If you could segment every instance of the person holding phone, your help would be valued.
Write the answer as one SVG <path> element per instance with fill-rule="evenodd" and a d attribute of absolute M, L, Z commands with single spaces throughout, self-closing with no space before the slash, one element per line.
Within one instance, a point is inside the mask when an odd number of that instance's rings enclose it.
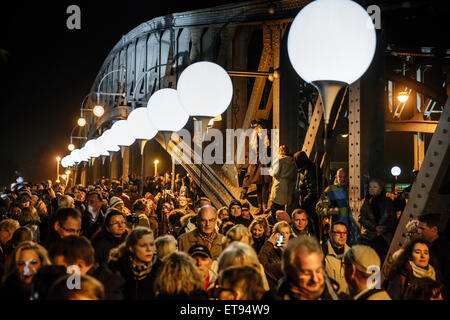
<path fill-rule="evenodd" d="M 289 223 L 285 221 L 280 221 L 274 225 L 272 234 L 264 244 L 259 253 L 258 257 L 265 270 L 269 284 L 271 290 L 275 290 L 278 281 L 283 275 L 281 266 L 282 254 L 290 238 L 295 237 L 295 235 Z"/>

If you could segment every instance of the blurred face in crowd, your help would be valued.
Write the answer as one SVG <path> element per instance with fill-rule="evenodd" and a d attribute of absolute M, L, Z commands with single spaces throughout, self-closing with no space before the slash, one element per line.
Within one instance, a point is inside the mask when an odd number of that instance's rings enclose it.
<path fill-rule="evenodd" d="M 254 239 L 260 239 L 264 234 L 264 229 L 262 225 L 257 223 L 254 225 L 253 226 L 251 232 Z"/>
<path fill-rule="evenodd" d="M 11 240 L 13 233 L 8 230 L 4 229 L 0 230 L 0 241 L 2 245 L 4 245 L 10 240 Z"/>
<path fill-rule="evenodd" d="M 209 274 L 209 271 L 211 267 L 212 263 L 212 259 L 206 256 L 201 254 L 197 254 L 192 257 L 195 261 L 196 265 L 199 269 L 204 277 L 205 278 L 207 278 Z"/>
<path fill-rule="evenodd" d="M 35 250 L 30 249 L 22 250 L 16 260 L 19 278 L 24 284 L 29 285 L 31 284 L 33 277 L 41 267 L 41 261 L 38 254 Z"/>
<path fill-rule="evenodd" d="M 242 208 L 242 217 L 248 219 L 250 218 L 250 212 L 249 208 L 243 207 Z"/>
<path fill-rule="evenodd" d="M 372 196 L 377 196 L 381 194 L 382 190 L 381 186 L 377 183 L 377 182 L 373 181 L 369 183 L 369 194 Z"/>
<path fill-rule="evenodd" d="M 111 218 L 109 224 L 106 228 L 108 232 L 109 232 L 116 238 L 121 238 L 126 231 L 126 219 L 121 215 L 117 215 L 117 214 L 112 217 Z"/>
<path fill-rule="evenodd" d="M 335 247 L 340 248 L 344 247 L 347 241 L 347 236 L 348 234 L 346 226 L 341 224 L 338 224 L 334 225 L 332 230 L 331 233 L 331 240 L 333 244 Z"/>
<path fill-rule="evenodd" d="M 170 204 L 168 203 L 164 203 L 162 208 L 162 212 L 167 216 L 170 214 L 171 210 L 172 209 Z"/>
<path fill-rule="evenodd" d="M 233 205 L 231 208 L 231 216 L 238 217 L 241 215 L 242 211 L 242 210 L 241 206 L 237 205 Z"/>
<path fill-rule="evenodd" d="M 96 194 L 92 194 L 88 196 L 88 206 L 92 207 L 92 209 L 94 212 L 98 212 L 100 209 L 102 205 L 102 201 L 100 200 Z"/>
<path fill-rule="evenodd" d="M 229 217 L 228 211 L 227 209 L 223 209 L 219 211 L 219 219 L 224 220 L 224 219 L 228 219 Z"/>
<path fill-rule="evenodd" d="M 64 223 L 60 224 L 57 220 L 55 223 L 54 228 L 61 238 L 63 238 L 72 235 L 76 235 L 76 236 L 80 235 L 81 229 L 81 219 L 77 219 L 69 216 Z"/>
<path fill-rule="evenodd" d="M 118 203 L 120 204 L 115 205 L 115 206 L 114 208 L 119 211 L 124 212 L 125 207 L 123 202 Z"/>
<path fill-rule="evenodd" d="M 182 196 L 180 196 L 178 200 L 180 208 L 181 207 L 185 207 L 187 205 L 187 201 L 186 197 Z"/>
<path fill-rule="evenodd" d="M 81 191 L 78 191 L 74 193 L 74 197 L 75 197 L 74 199 L 79 201 L 84 202 L 85 198 L 85 193 Z"/>
<path fill-rule="evenodd" d="M 15 206 L 15 208 L 14 206 L 11 210 L 11 213 L 13 216 L 17 216 L 21 214 L 22 211 L 20 207 Z"/>
<path fill-rule="evenodd" d="M 153 235 L 149 234 L 147 234 L 137 241 L 136 245 L 133 246 L 128 249 L 133 253 L 134 257 L 134 261 L 138 264 L 150 263 L 152 261 L 156 248 L 155 249 L 154 239 Z"/>
<path fill-rule="evenodd" d="M 436 227 L 429 227 L 426 222 L 419 222 L 419 224 L 418 233 L 421 238 L 429 242 L 433 242 L 438 236 L 438 228 Z"/>
<path fill-rule="evenodd" d="M 429 249 L 427 245 L 423 243 L 416 243 L 414 246 L 412 253 L 412 261 L 418 266 L 424 268 L 428 266 L 430 258 L 429 251 Z"/>
<path fill-rule="evenodd" d="M 310 253 L 300 253 L 294 258 L 294 262 L 293 269 L 290 276 L 300 289 L 316 296 L 320 296 L 322 293 L 324 288 L 325 274 L 324 268 L 323 268 L 321 256 L 316 252 Z"/>
<path fill-rule="evenodd" d="M 337 172 L 336 176 L 338 183 L 342 186 L 347 186 L 348 184 L 348 176 L 346 171 L 341 169 Z"/>
<path fill-rule="evenodd" d="M 200 231 L 201 232 L 207 235 L 212 234 L 215 230 L 215 228 L 217 220 L 217 214 L 214 208 L 208 207 L 200 210 L 197 217 L 197 225 Z"/>
<path fill-rule="evenodd" d="M 308 224 L 308 222 L 307 215 L 303 212 L 299 213 L 296 213 L 294 216 L 294 226 L 297 230 L 302 231 L 304 231 L 306 228 Z"/>

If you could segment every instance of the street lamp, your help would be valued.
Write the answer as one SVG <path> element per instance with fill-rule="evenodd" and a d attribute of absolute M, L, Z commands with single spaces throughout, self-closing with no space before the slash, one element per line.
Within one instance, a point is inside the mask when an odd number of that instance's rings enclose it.
<path fill-rule="evenodd" d="M 401 168 L 397 166 L 395 166 L 391 168 L 391 174 L 394 176 L 395 180 L 392 192 L 394 192 L 395 186 L 397 182 L 398 177 L 401 173 Z"/>
<path fill-rule="evenodd" d="M 324 153 L 326 154 L 327 127 L 332 107 L 337 95 L 342 88 L 356 81 L 366 72 L 372 61 L 376 46 L 376 31 L 370 17 L 365 9 L 355 2 L 348 0 L 317 0 L 304 7 L 297 15 L 292 23 L 287 40 L 287 46 L 289 58 L 295 70 L 302 79 L 316 87 L 320 94 L 323 103 L 324 113 Z"/>
<path fill-rule="evenodd" d="M 56 178 L 58 183 L 59 177 L 59 170 L 61 158 L 62 157 L 58 156 L 56 157 L 57 165 L 57 173 Z"/>
<path fill-rule="evenodd" d="M 169 88 L 157 90 L 150 98 L 147 105 L 148 117 L 152 126 L 163 134 L 165 143 L 166 151 L 171 137 L 172 132 L 176 132 L 182 129 L 189 119 L 189 115 L 182 106 L 178 98 L 177 90 Z"/>
<path fill-rule="evenodd" d="M 154 138 L 158 131 L 153 125 L 150 121 L 148 113 L 146 107 L 137 108 L 130 113 L 127 119 L 129 126 L 130 131 L 132 136 L 139 142 L 141 155 L 141 177 L 140 194 L 143 195 L 144 175 L 144 167 L 145 163 L 144 154 L 144 149 L 146 144 L 148 140 Z"/>
<path fill-rule="evenodd" d="M 82 115 L 77 121 L 78 126 L 83 127 L 86 125 L 86 120 Z"/>
<path fill-rule="evenodd" d="M 398 94 L 397 98 L 401 103 L 405 103 L 408 99 L 409 97 L 409 93 L 406 91 L 402 91 Z"/>
<path fill-rule="evenodd" d="M 157 165 L 159 164 L 159 160 L 154 160 L 154 166 L 155 174 L 155 178 L 157 175 Z"/>

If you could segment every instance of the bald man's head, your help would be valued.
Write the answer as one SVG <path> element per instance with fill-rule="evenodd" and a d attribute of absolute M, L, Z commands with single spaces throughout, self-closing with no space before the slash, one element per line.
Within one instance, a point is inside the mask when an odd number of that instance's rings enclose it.
<path fill-rule="evenodd" d="M 209 235 L 215 232 L 215 229 L 217 221 L 218 216 L 217 212 L 215 208 L 211 206 L 204 206 L 199 209 L 197 217 L 197 226 L 200 232 L 204 234 Z"/>

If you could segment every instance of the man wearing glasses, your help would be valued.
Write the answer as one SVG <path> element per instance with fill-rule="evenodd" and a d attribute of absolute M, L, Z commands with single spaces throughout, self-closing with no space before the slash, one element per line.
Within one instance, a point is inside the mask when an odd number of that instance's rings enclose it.
<path fill-rule="evenodd" d="M 79 235 L 81 231 L 82 219 L 81 213 L 77 209 L 73 208 L 61 208 L 56 213 L 55 221 L 53 225 L 53 229 L 49 236 L 48 240 L 44 242 L 44 247 L 48 248 L 54 243 L 65 237 L 72 235 Z"/>
<path fill-rule="evenodd" d="M 348 284 L 345 279 L 344 271 L 344 267 L 342 263 L 343 259 L 337 257 L 346 253 L 350 248 L 346 243 L 348 234 L 347 227 L 345 223 L 341 221 L 337 221 L 332 224 L 330 238 L 323 246 L 325 268 L 327 275 L 338 283 L 340 288 L 339 291 L 344 293 L 349 294 Z"/>

